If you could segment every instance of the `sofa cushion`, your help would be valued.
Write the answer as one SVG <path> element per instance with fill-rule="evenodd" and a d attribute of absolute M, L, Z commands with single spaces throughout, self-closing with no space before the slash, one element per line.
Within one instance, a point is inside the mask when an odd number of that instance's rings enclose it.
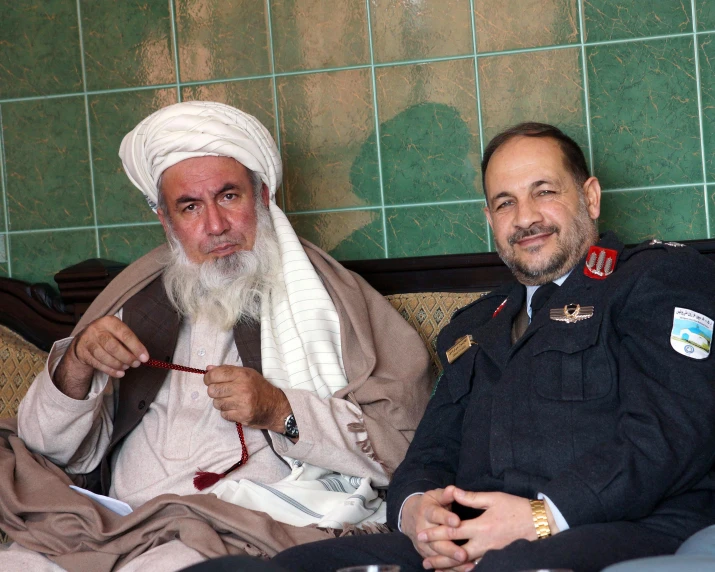
<path fill-rule="evenodd" d="M 40 350 L 6 327 L 0 326 L 0 418 L 16 417 L 20 401 L 27 391 L 31 383 L 44 366 L 48 354 Z"/>

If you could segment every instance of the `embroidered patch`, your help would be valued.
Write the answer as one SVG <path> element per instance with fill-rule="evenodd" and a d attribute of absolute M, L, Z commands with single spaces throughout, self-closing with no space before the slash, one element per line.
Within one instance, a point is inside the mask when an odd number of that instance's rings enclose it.
<path fill-rule="evenodd" d="M 709 356 L 712 342 L 714 321 L 706 316 L 688 309 L 676 307 L 674 311 L 673 325 L 670 337 L 671 345 L 676 352 L 694 359 L 704 359 Z"/>

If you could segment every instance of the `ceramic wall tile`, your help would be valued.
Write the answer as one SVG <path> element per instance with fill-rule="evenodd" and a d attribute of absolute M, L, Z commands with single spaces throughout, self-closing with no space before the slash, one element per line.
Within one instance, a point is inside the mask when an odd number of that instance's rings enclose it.
<path fill-rule="evenodd" d="M 316 244 L 338 260 L 350 260 L 384 258 L 385 254 L 382 218 L 382 210 L 357 210 L 299 215 L 293 215 L 288 218 L 298 235 Z"/>
<path fill-rule="evenodd" d="M 715 33 L 698 36 L 701 83 L 703 138 L 704 143 L 707 177 L 709 181 L 715 181 Z"/>
<path fill-rule="evenodd" d="M 418 207 L 390 208 L 386 210 L 388 249 L 390 258 L 478 252 L 489 251 L 486 219 L 483 213 L 484 202 L 478 201 L 465 204 L 452 204 Z"/>
<path fill-rule="evenodd" d="M 484 145 L 501 131 L 520 122 L 531 121 L 554 124 L 576 140 L 587 153 L 588 148 L 580 51 L 577 47 L 554 50 L 531 52 L 479 58 L 480 89 L 484 138 Z"/>
<path fill-rule="evenodd" d="M 87 0 L 80 0 L 82 19 L 86 74 L 88 89 L 94 90 L 166 84 L 176 82 L 176 67 L 174 58 L 169 3 L 164 0 L 152 0 L 141 2 L 115 2 Z"/>
<path fill-rule="evenodd" d="M 176 89 L 172 88 L 165 89 L 103 94 L 89 97 L 89 103 L 96 204 L 98 225 L 151 221 L 156 220 L 143 195 L 128 179 L 118 155 L 120 144 L 125 135 L 130 131 L 143 119 L 160 108 L 176 103 L 177 99 Z"/>
<path fill-rule="evenodd" d="M 478 52 L 488 52 L 553 45 L 579 43 L 578 0 L 477 0 L 474 5 Z"/>
<path fill-rule="evenodd" d="M 75 0 L 45 0 L 41 2 L 24 2 L 16 0 L 0 0 L 0 98 L 22 97 L 74 92 L 82 89 L 82 79 L 78 21 Z"/>
<path fill-rule="evenodd" d="M 230 105 L 255 116 L 269 131 L 275 139 L 276 131 L 274 104 L 273 79 L 256 79 L 254 80 L 247 80 L 194 85 L 182 88 L 182 101 L 198 100 L 207 101 L 216 101 Z"/>
<path fill-rule="evenodd" d="M 471 59 L 381 68 L 376 72 L 384 195 L 385 204 L 403 204 L 475 198 L 480 162 L 479 129 L 475 85 L 474 63 Z"/>
<path fill-rule="evenodd" d="M 166 243 L 166 238 L 162 227 L 159 223 L 152 225 L 134 226 L 103 228 L 99 229 L 99 236 L 100 256 L 107 259 L 127 263 L 132 262 L 156 247 Z"/>
<path fill-rule="evenodd" d="M 408 2 L 392 0 L 370 0 L 372 29 L 372 38 L 375 62 L 386 62 L 404 60 L 412 60 L 469 54 L 473 53 L 472 23 L 469 0 L 442 0 L 438 2 Z"/>
<path fill-rule="evenodd" d="M 73 97 L 8 103 L 2 106 L 3 131 L 7 176 L 7 198 L 10 230 L 21 230 L 94 225 L 94 220 L 85 110 L 83 97 Z"/>
<path fill-rule="evenodd" d="M 147 0 L 138 3 L 85 0 L 45 0 L 39 3 L 0 0 L 0 173 L 8 199 L 0 204 L 0 276 L 11 270 L 14 278 L 50 276 L 49 267 L 96 255 L 98 234 L 100 255 L 128 261 L 163 241 L 160 225 L 123 172 L 117 154 L 121 138 L 144 116 L 179 99 L 222 101 L 255 115 L 277 139 L 284 164 L 283 187 L 276 198 L 299 232 L 344 260 L 479 251 L 491 248 L 481 205 L 480 151 L 500 130 L 526 120 L 555 123 L 580 143 L 605 188 L 603 220 L 633 242 L 656 233 L 673 240 L 713 236 L 715 225 L 715 2 L 709 0 L 448 0 L 423 2 L 397 0 Z M 10 246 L 11 264 L 2 261 L 3 235 Z M 582 60 L 580 16 L 584 16 L 585 56 Z M 53 234 L 48 255 L 36 253 Z M 707 196 L 712 221 L 708 230 L 704 204 Z M 703 191 L 703 161 L 710 190 Z M 48 234 L 44 229 L 85 228 Z M 608 192 L 637 186 L 645 191 Z M 698 73 L 700 78 L 702 106 L 698 106 Z"/>
<path fill-rule="evenodd" d="M 707 224 L 705 210 L 705 197 L 702 185 L 700 186 L 640 191 L 606 192 L 602 196 L 599 226 L 600 231 L 609 230 L 615 231 L 624 243 L 638 243 L 645 240 L 655 238 L 663 240 L 690 240 L 700 238 L 707 235 Z"/>
<path fill-rule="evenodd" d="M 335 72 L 291 76 L 278 78 L 278 94 L 284 173 L 283 180 L 287 211 L 299 211 L 380 204 L 380 193 L 372 93 L 369 70 L 360 69 Z"/>
<path fill-rule="evenodd" d="M 692 32 L 692 17 L 691 2 L 680 0 L 607 0 L 584 0 L 585 37 L 588 42 L 604 41 L 628 38 L 643 37 Z"/>
<path fill-rule="evenodd" d="M 39 282 L 44 282 L 56 287 L 53 276 L 62 269 L 87 259 L 97 257 L 95 229 L 82 230 L 43 232 L 12 234 L 9 240 L 13 276 L 32 283 Z"/>
<path fill-rule="evenodd" d="M 329 3 L 322 0 L 271 0 L 271 8 L 273 43 L 276 71 L 281 72 L 300 70 L 330 68 L 370 63 L 368 34 L 367 9 L 365 2 L 352 0 L 333 0 Z"/>
<path fill-rule="evenodd" d="M 710 0 L 696 0 L 697 12 L 696 10 L 697 20 L 697 27 L 698 31 L 715 31 L 715 4 Z"/>
<path fill-rule="evenodd" d="M 180 76 L 182 81 L 199 81 L 266 74 L 271 71 L 266 8 L 266 2 L 257 0 L 176 0 Z"/>
<path fill-rule="evenodd" d="M 675 184 L 702 181 L 702 170 L 693 41 L 691 36 L 661 40 L 596 46 L 587 49 L 590 98 L 591 125 L 595 170 L 605 188 L 620 188 Z"/>

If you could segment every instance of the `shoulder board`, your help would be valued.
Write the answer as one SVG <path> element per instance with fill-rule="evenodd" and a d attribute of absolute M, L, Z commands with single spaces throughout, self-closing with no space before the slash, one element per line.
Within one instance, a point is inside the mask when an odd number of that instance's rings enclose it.
<path fill-rule="evenodd" d="M 681 243 L 670 241 L 662 241 L 658 239 L 652 239 L 643 242 L 634 247 L 625 249 L 621 252 L 620 260 L 626 260 L 635 255 L 644 252 L 658 250 L 669 252 L 674 252 L 692 250 L 691 248 Z"/>

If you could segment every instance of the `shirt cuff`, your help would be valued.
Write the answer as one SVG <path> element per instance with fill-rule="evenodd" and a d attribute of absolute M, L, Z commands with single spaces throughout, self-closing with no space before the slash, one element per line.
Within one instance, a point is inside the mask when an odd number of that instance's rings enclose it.
<path fill-rule="evenodd" d="M 398 517 L 398 529 L 401 533 L 402 531 L 402 525 L 401 527 L 402 519 L 402 513 L 405 503 L 411 498 L 418 495 L 422 495 L 426 493 L 418 492 L 417 493 L 413 493 L 406 497 L 401 506 L 400 509 Z"/>
<path fill-rule="evenodd" d="M 562 532 L 570 528 L 568 523 L 560 511 L 554 503 L 547 496 L 542 493 L 538 493 L 537 497 L 539 500 L 543 500 L 548 504 L 550 509 L 556 525 L 559 529 L 558 532 Z"/>

